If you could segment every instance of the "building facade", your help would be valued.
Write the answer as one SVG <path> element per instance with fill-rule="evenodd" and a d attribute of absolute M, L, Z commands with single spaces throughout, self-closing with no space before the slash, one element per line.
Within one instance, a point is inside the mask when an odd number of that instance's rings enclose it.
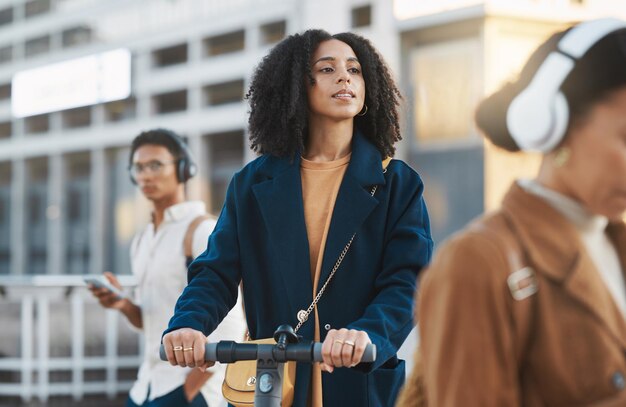
<path fill-rule="evenodd" d="M 427 204 L 430 212 L 434 237 L 437 242 L 460 228 L 470 220 L 484 211 L 496 208 L 514 178 L 531 177 L 538 171 L 539 156 L 530 154 L 513 154 L 502 151 L 483 141 L 474 124 L 474 109 L 483 96 L 492 92 L 506 81 L 514 78 L 531 52 L 551 34 L 579 21 L 606 16 L 626 16 L 626 3 L 617 3 L 603 0 L 450 0 L 433 2 L 405 0 L 395 0 L 394 7 L 400 39 L 401 58 L 399 70 L 404 92 L 407 96 L 409 113 L 406 121 L 407 155 L 409 161 L 425 179 Z"/>
<path fill-rule="evenodd" d="M 451 0 L 436 2 L 405 0 L 109 0 L 0 0 L 0 274 L 86 274 L 110 270 L 123 274 L 129 272 L 128 246 L 133 233 L 147 221 L 146 204 L 127 180 L 128 144 L 139 131 L 155 127 L 169 127 L 187 137 L 200 165 L 200 175 L 189 184 L 189 196 L 205 200 L 211 213 L 219 213 L 230 176 L 254 155 L 247 146 L 245 93 L 252 70 L 264 54 L 286 35 L 315 26 L 333 32 L 353 30 L 371 39 L 386 57 L 400 84 L 406 100 L 402 107 L 405 140 L 399 144 L 398 153 L 423 175 L 437 242 L 486 209 L 494 208 L 513 175 L 532 172 L 536 167 L 537 157 L 510 157 L 485 146 L 473 125 L 473 108 L 479 99 L 516 71 L 535 45 L 549 34 L 567 23 L 615 11 L 614 3 L 604 0 Z M 131 53 L 129 95 L 122 99 L 61 109 L 54 104 L 70 91 L 78 93 L 91 82 L 79 74 L 74 81 L 71 73 L 50 74 L 49 81 L 60 85 L 48 91 L 49 111 L 17 118 L 11 111 L 12 79 L 18 73 L 121 48 Z"/>
<path fill-rule="evenodd" d="M 129 142 L 142 130 L 157 127 L 172 128 L 186 137 L 200 167 L 199 176 L 190 183 L 188 190 L 190 197 L 204 199 L 213 214 L 220 211 L 226 188 L 232 174 L 253 157 L 246 142 L 246 103 L 242 100 L 253 68 L 273 45 L 286 35 L 310 27 L 324 27 L 333 32 L 354 29 L 369 37 L 377 38 L 381 48 L 395 49 L 392 11 L 385 1 L 321 1 L 311 2 L 292 0 L 135 0 L 131 1 L 45 0 L 0 0 L 0 274 L 75 274 L 98 273 L 108 270 L 123 274 L 129 272 L 128 247 L 133 234 L 147 221 L 146 203 L 130 184 L 127 172 Z M 50 71 L 37 93 L 49 99 L 49 111 L 21 117 L 12 114 L 11 99 L 21 97 L 11 85 L 16 74 L 121 48 L 131 53 L 130 95 L 122 99 L 57 110 L 71 91 L 79 93 L 89 86 L 89 76 L 77 74 L 74 79 L 70 69 Z M 34 97 L 30 105 L 41 100 Z"/>

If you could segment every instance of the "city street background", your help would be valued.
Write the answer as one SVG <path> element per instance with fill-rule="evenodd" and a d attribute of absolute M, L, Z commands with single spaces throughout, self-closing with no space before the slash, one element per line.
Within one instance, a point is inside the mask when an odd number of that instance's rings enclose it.
<path fill-rule="evenodd" d="M 552 33 L 578 21 L 601 16 L 626 16 L 626 1 L 615 0 L 0 0 L 0 406 L 122 406 L 140 361 L 141 337 L 116 312 L 102 310 L 86 290 L 81 276 L 111 271 L 119 275 L 130 293 L 135 282 L 130 274 L 129 247 L 133 235 L 149 221 L 149 204 L 131 184 L 127 170 L 130 141 L 142 130 L 165 126 L 185 136 L 199 165 L 199 174 L 187 186 L 188 197 L 205 201 L 210 212 L 219 214 L 229 180 L 236 171 L 255 157 L 248 147 L 246 91 L 254 68 L 271 47 L 288 35 L 310 28 L 322 28 L 332 33 L 354 31 L 370 39 L 389 64 L 405 98 L 401 107 L 403 139 L 397 146 L 397 155 L 422 175 L 436 244 L 480 214 L 495 207 L 513 178 L 533 175 L 538 166 L 538 156 L 507 154 L 482 141 L 472 121 L 477 101 L 516 74 L 533 48 Z M 418 340 L 414 332 L 400 353 L 410 360 Z"/>

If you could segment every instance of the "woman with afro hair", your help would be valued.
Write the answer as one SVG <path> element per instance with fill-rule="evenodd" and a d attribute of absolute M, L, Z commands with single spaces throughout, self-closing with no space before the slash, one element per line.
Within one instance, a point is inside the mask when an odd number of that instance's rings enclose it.
<path fill-rule="evenodd" d="M 270 338 L 280 324 L 296 325 L 303 340 L 323 341 L 324 364 L 298 364 L 293 406 L 392 406 L 405 375 L 404 362 L 395 355 L 412 328 L 413 296 L 417 274 L 430 260 L 432 249 L 428 215 L 423 198 L 423 184 L 418 174 L 400 160 L 391 160 L 400 136 L 397 107 L 401 96 L 383 59 L 368 40 L 351 33 L 331 35 L 319 29 L 290 36 L 277 44 L 256 68 L 247 97 L 251 107 L 249 121 L 251 148 L 261 155 L 233 177 L 217 224 L 206 249 L 189 267 L 189 285 L 179 299 L 163 341 L 169 360 L 174 365 L 203 367 L 205 339 L 236 303 L 239 284 L 243 282 L 244 304 L 251 338 Z M 365 348 L 368 343 L 376 344 L 377 356 L 373 363 L 360 363 Z M 172 350 L 194 347 L 193 353 Z M 317 303 L 313 299 L 322 291 Z"/>

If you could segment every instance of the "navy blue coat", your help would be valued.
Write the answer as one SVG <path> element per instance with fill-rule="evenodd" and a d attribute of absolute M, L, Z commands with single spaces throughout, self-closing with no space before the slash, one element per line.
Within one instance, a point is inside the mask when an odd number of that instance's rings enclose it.
<path fill-rule="evenodd" d="M 392 160 L 384 174 L 379 151 L 362 136 L 355 132 L 352 144 L 352 156 L 337 196 L 324 253 L 320 284 L 325 282 L 340 253 L 356 230 L 354 242 L 318 305 L 321 339 L 326 337 L 326 327 L 365 330 L 377 348 L 377 360 L 373 363 L 363 363 L 353 369 L 341 368 L 331 374 L 323 373 L 324 406 L 392 406 L 405 376 L 405 364 L 395 354 L 413 327 L 413 298 L 418 273 L 430 260 L 433 246 L 426 207 L 422 196 L 423 184 L 418 174 L 400 160 Z M 234 176 L 228 189 L 224 206 L 214 231 L 209 238 L 207 250 L 192 263 L 189 269 L 189 283 L 179 299 L 167 331 L 188 327 L 210 334 L 235 303 L 239 282 L 243 279 L 245 310 L 252 338 L 272 337 L 276 327 L 282 324 L 297 325 L 297 311 L 309 307 L 313 296 L 309 257 L 309 248 L 304 217 L 299 156 L 292 160 L 265 155 L 250 163 Z M 310 365 L 298 364 L 294 406 L 305 406 L 311 374 Z M 309 339 L 313 338 L 315 318 L 311 316 L 298 333 Z M 374 198 L 369 194 L 373 185 L 379 186 Z"/>

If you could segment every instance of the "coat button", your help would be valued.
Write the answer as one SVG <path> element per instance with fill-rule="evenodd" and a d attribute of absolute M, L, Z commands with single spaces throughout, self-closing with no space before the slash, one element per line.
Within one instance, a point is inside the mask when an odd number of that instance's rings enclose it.
<path fill-rule="evenodd" d="M 331 329 L 331 325 L 329 324 L 325 324 L 324 328 L 326 329 L 324 330 L 328 330 L 327 331 Z"/>
<path fill-rule="evenodd" d="M 614 387 L 619 390 L 623 390 L 626 386 L 626 382 L 624 376 L 621 372 L 617 371 L 612 376 L 611 380 Z"/>

